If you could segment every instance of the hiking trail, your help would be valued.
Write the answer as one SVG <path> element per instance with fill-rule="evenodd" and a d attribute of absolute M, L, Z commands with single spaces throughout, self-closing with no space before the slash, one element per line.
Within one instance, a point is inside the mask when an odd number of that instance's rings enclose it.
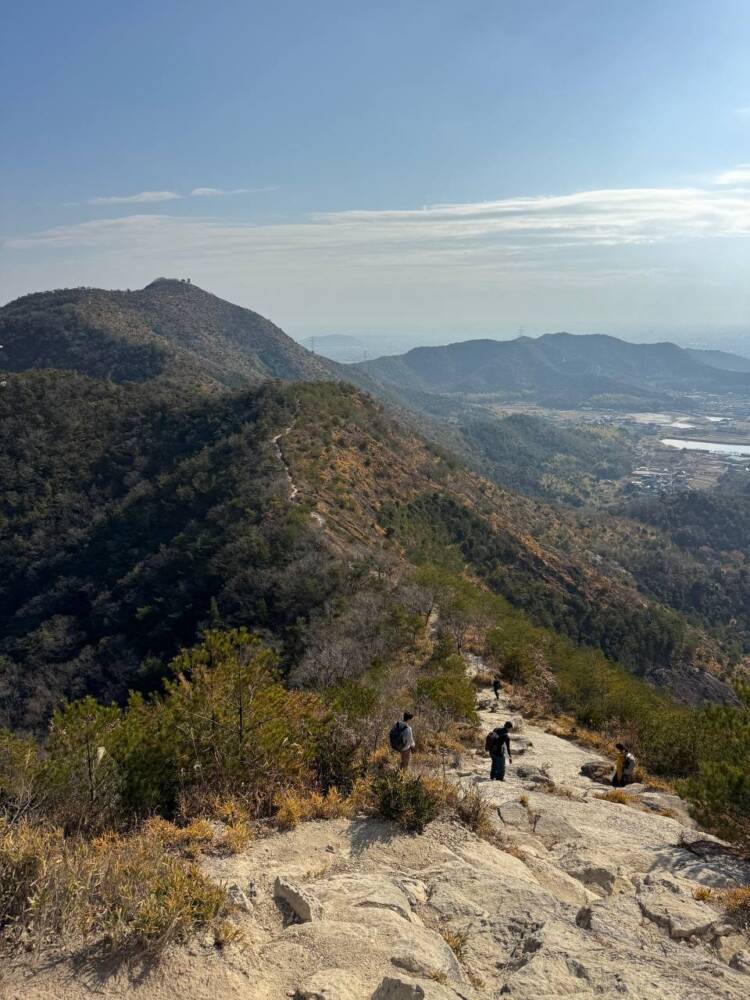
<path fill-rule="evenodd" d="M 292 475 L 291 469 L 285 458 L 281 444 L 281 440 L 290 433 L 294 426 L 295 421 L 292 421 L 287 427 L 272 437 L 271 440 L 277 457 L 284 470 L 284 474 L 288 485 L 288 498 L 289 502 L 293 502 L 300 494 L 300 490 Z M 317 511 L 312 511 L 310 515 L 311 518 L 319 528 L 325 527 L 325 519 L 323 515 Z"/>
<path fill-rule="evenodd" d="M 489 761 L 481 750 L 452 755 L 445 762 L 447 778 L 486 797 L 495 829 L 508 841 L 504 850 L 451 819 L 435 820 L 422 835 L 412 836 L 368 816 L 304 823 L 291 831 L 256 840 L 239 856 L 202 859 L 204 870 L 227 886 L 239 906 L 243 939 L 218 950 L 209 939 L 170 952 L 149 975 L 134 979 L 116 965 L 82 968 L 71 957 L 13 979 L 7 1000 L 79 1000 L 92 996 L 149 1000 L 281 1000 L 492 1000 L 507 996 L 515 1000 L 630 998 L 640 1000 L 746 1000 L 750 989 L 750 939 L 727 921 L 706 891 L 750 883 L 750 870 L 715 839 L 697 830 L 679 798 L 639 785 L 626 788 L 632 806 L 602 799 L 607 787 L 582 775 L 583 764 L 611 773 L 612 761 L 523 720 L 489 690 L 479 692 L 478 707 L 483 733 L 513 718 L 513 759 L 504 782 L 489 782 Z M 470 669 L 483 669 L 482 659 L 468 656 Z"/>

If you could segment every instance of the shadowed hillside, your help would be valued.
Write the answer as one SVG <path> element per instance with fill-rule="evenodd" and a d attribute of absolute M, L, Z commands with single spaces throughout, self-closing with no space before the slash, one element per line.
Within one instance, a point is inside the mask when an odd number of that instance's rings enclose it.
<path fill-rule="evenodd" d="M 248 309 L 231 304 L 185 281 L 160 278 L 138 291 L 111 291 L 84 288 L 38 293 L 13 301 L 0 310 L 0 342 L 4 343 L 3 366 L 14 373 L 34 368 L 66 369 L 117 382 L 144 381 L 160 377 L 188 379 L 198 384 L 236 386 L 271 378 L 294 380 L 338 377 L 333 364 L 306 351 L 270 321 Z"/>

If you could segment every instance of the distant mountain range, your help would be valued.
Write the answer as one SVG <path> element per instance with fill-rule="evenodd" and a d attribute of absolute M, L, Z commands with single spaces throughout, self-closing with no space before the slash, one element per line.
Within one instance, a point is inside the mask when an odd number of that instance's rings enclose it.
<path fill-rule="evenodd" d="M 561 405 L 622 402 L 628 405 L 654 401 L 661 396 L 704 392 L 718 394 L 750 394 L 750 360 L 721 352 L 686 350 L 672 343 L 632 344 L 610 336 L 557 333 L 535 338 L 521 337 L 511 341 L 475 340 L 440 347 L 416 348 L 401 356 L 386 357 L 352 366 L 384 385 L 405 393 L 469 394 L 499 394 L 506 398 L 523 399 Z"/>

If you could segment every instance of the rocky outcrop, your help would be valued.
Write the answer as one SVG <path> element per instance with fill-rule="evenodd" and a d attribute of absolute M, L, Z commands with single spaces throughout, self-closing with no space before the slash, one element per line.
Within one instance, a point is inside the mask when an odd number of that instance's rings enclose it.
<path fill-rule="evenodd" d="M 450 772 L 458 786 L 479 790 L 489 805 L 495 834 L 483 840 L 450 816 L 432 823 L 421 837 L 403 834 L 391 826 L 363 816 L 302 824 L 297 829 L 255 840 L 242 855 L 203 861 L 215 881 L 228 885 L 238 908 L 234 918 L 243 936 L 219 951 L 209 941 L 167 955 L 157 976 L 138 985 L 137 1000 L 214 1000 L 218 997 L 314 1000 L 540 1000 L 616 997 L 650 1000 L 746 1000 L 750 978 L 750 938 L 724 918 L 714 890 L 750 882 L 750 870 L 718 840 L 696 830 L 678 799 L 647 786 L 630 786 L 626 805 L 600 798 L 597 773 L 611 773 L 611 762 L 527 723 L 523 758 L 508 767 L 505 782 L 489 781 L 489 761 L 479 753 L 466 752 Z M 57 962 L 5 991 L 15 1000 L 84 1000 L 74 963 Z M 99 973 L 97 988 L 107 1000 L 133 996 L 132 985 L 108 971 Z M 486 712 L 481 721 L 488 730 L 498 715 Z"/>

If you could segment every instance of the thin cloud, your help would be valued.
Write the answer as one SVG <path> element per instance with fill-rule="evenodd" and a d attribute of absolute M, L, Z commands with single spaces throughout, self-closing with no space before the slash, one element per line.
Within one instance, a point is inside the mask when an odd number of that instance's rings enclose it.
<path fill-rule="evenodd" d="M 734 110 L 734 114 L 740 117 L 750 117 L 750 105 L 748 105 L 739 107 Z"/>
<path fill-rule="evenodd" d="M 741 164 L 734 168 L 718 175 L 715 182 L 722 185 L 739 185 L 750 184 L 750 164 Z"/>
<path fill-rule="evenodd" d="M 267 187 L 249 188 L 223 189 L 212 187 L 201 187 L 195 188 L 189 193 L 188 197 L 234 196 L 232 195 L 264 193 L 276 190 L 272 185 Z"/>
<path fill-rule="evenodd" d="M 151 204 L 160 203 L 190 198 L 235 196 L 234 195 L 261 193 L 276 190 L 271 187 L 224 189 L 213 187 L 196 187 L 186 194 L 170 191 L 144 191 L 131 195 L 100 196 L 88 200 L 89 205 Z"/>
<path fill-rule="evenodd" d="M 119 196 L 106 196 L 91 198 L 88 203 L 94 205 L 137 204 L 157 203 L 170 201 L 180 199 L 181 195 L 171 191 L 144 191 L 133 195 Z"/>
<path fill-rule="evenodd" d="M 415 268 L 509 266 L 533 260 L 563 260 L 586 248 L 635 247 L 667 242 L 750 236 L 750 192 L 740 183 L 750 176 L 750 167 L 741 166 L 725 173 L 705 187 L 608 189 L 477 202 L 434 205 L 417 209 L 355 210 L 311 215 L 296 222 L 258 224 L 203 217 L 145 214 L 97 220 L 59 227 L 9 240 L 6 245 L 14 249 L 87 247 L 110 253 L 139 254 L 171 259 L 256 261 L 260 255 L 289 266 L 307 266 L 311 254 L 348 265 Z"/>

